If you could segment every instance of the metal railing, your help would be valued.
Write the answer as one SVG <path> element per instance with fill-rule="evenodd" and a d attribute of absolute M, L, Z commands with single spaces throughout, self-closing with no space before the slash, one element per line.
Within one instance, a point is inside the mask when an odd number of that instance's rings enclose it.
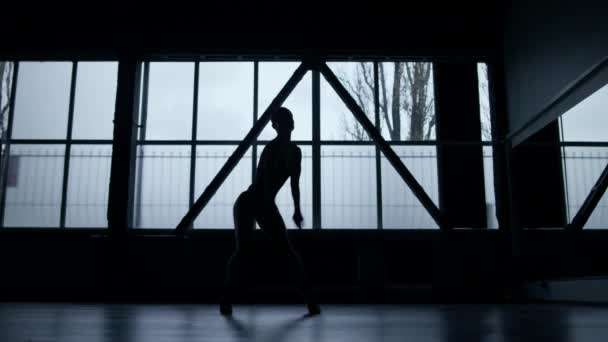
<path fill-rule="evenodd" d="M 608 163 L 608 149 L 604 147 L 574 146 L 565 146 L 562 153 L 565 172 L 565 184 L 569 222 L 574 217 L 584 202 L 587 196 L 597 181 L 600 175 Z M 597 229 L 608 228 L 608 196 L 606 193 L 600 201 L 585 225 L 586 229 Z"/>
<path fill-rule="evenodd" d="M 322 199 L 322 228 L 377 228 L 375 181 L 375 152 L 373 147 L 322 146 L 321 159 Z M 65 149 L 61 146 L 23 147 L 14 145 L 11 152 L 4 227 L 59 227 L 64 155 Z M 188 209 L 190 150 L 183 146 L 151 146 L 138 155 L 137 167 L 143 167 L 142 178 L 136 181 L 141 188 L 141 196 L 135 199 L 135 216 L 141 218 L 134 226 L 144 228 L 173 228 Z M 72 150 L 67 191 L 66 227 L 105 227 L 111 156 L 111 146 L 74 146 Z M 396 228 L 437 228 L 434 222 L 386 160 L 382 157 L 381 168 L 383 221 L 385 229 Z M 251 182 L 251 154 L 246 154 L 195 222 L 195 228 L 229 228 L 233 227 L 232 208 L 235 199 Z M 575 213 L 608 161 L 608 151 L 567 149 L 564 155 L 567 177 L 566 181 L 570 214 Z M 438 203 L 436 152 L 433 146 L 397 146 L 395 150 L 433 200 Z M 230 155 L 230 145 L 212 151 L 198 150 L 196 157 L 196 194 L 201 192 Z M 305 227 L 309 228 L 312 215 L 312 161 L 310 147 L 303 146 L 303 159 L 301 181 L 301 204 L 305 220 Z M 491 147 L 484 149 L 486 197 L 490 227 L 495 228 Z M 290 188 L 287 183 L 277 195 L 276 202 L 288 227 L 294 228 L 291 218 L 293 212 Z M 605 195 L 587 224 L 589 228 L 608 227 L 608 199 Z"/>

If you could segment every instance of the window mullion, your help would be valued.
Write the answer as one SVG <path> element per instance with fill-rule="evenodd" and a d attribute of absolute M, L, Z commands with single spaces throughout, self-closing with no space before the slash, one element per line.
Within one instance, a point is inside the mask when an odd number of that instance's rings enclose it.
<path fill-rule="evenodd" d="M 314 69 L 312 72 L 312 114 L 313 136 L 312 149 L 313 181 L 313 229 L 321 229 L 321 162 L 320 129 L 320 73 L 318 69 Z"/>
<path fill-rule="evenodd" d="M 375 146 L 375 155 L 376 177 L 376 185 L 377 207 L 377 219 L 378 229 L 383 229 L 382 187 L 381 160 L 381 152 L 378 145 L 374 144 Z M 378 62 L 374 62 L 374 102 L 375 124 L 376 128 L 380 129 L 379 97 Z"/>
<path fill-rule="evenodd" d="M 257 122 L 258 118 L 258 114 L 259 84 L 259 62 L 255 60 L 254 66 L 253 103 L 253 122 L 252 126 Z M 257 137 L 252 145 L 252 174 L 251 172 L 252 179 L 252 183 L 255 179 L 257 160 L 257 144 L 258 140 Z"/>
<path fill-rule="evenodd" d="M 200 62 L 196 60 L 195 65 L 194 75 L 193 100 L 193 110 L 191 146 L 190 171 L 189 198 L 189 208 L 191 208 L 194 202 L 195 186 L 196 162 L 196 152 L 197 148 L 196 144 L 197 136 L 198 114 L 198 101 L 200 69 Z"/>

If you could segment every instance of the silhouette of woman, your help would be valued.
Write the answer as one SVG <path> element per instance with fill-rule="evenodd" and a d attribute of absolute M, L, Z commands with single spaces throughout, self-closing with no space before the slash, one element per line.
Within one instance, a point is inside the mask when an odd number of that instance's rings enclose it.
<path fill-rule="evenodd" d="M 285 224 L 274 201 L 277 194 L 288 178 L 290 178 L 295 211 L 293 219 L 297 226 L 301 229 L 303 220 L 300 208 L 300 199 L 299 180 L 301 169 L 301 149 L 291 141 L 291 133 L 294 128 L 293 114 L 286 108 L 282 107 L 271 114 L 272 127 L 277 131 L 277 135 L 262 151 L 254 181 L 247 190 L 241 193 L 235 202 L 233 210 L 236 236 L 236 248 L 228 263 L 223 293 L 220 303 L 220 311 L 222 315 L 232 315 L 232 298 L 236 284 L 235 276 L 250 252 L 252 243 L 252 237 L 256 221 L 264 232 L 268 234 L 278 246 L 281 253 L 287 257 L 291 271 L 297 273 L 297 285 L 306 300 L 309 314 L 314 315 L 320 313 L 320 308 L 314 299 L 310 282 L 305 272 L 299 256 L 291 244 L 288 238 Z"/>

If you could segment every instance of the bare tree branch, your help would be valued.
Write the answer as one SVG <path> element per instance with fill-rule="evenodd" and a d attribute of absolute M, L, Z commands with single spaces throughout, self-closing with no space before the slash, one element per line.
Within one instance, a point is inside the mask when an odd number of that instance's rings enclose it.
<path fill-rule="evenodd" d="M 366 133 L 361 126 L 356 123 L 352 125 L 350 125 L 348 120 L 343 115 L 342 119 L 343 121 L 343 125 L 346 135 L 346 137 L 350 136 L 351 137 L 355 140 L 360 141 L 369 140 Z"/>
<path fill-rule="evenodd" d="M 4 74 L 6 62 L 0 62 L 0 108 L 2 107 L 2 103 L 4 92 L 4 85 L 5 81 L 4 80 L 5 76 Z M 0 122 L 4 122 L 3 121 L 4 116 L 0 116 Z"/>
<path fill-rule="evenodd" d="M 393 129 L 391 132 L 391 139 L 397 141 L 401 140 L 400 108 L 401 100 L 400 101 L 401 93 L 401 86 L 400 86 L 402 71 L 402 63 L 398 62 L 394 62 L 393 89 L 391 109 Z"/>
<path fill-rule="evenodd" d="M 383 63 L 379 63 L 379 74 L 382 100 L 380 104 L 379 103 L 382 115 L 387 125 L 388 131 L 391 132 L 393 130 L 391 122 L 388 115 L 388 102 L 386 86 L 386 80 Z"/>
<path fill-rule="evenodd" d="M 489 91 L 488 78 L 488 71 L 485 63 L 477 70 L 481 69 L 481 72 L 478 72 L 479 82 L 479 90 L 481 118 L 481 124 L 482 140 L 487 141 L 492 141 L 491 124 L 491 120 L 488 95 Z"/>
<path fill-rule="evenodd" d="M 373 81 L 372 83 L 373 76 L 371 70 L 367 70 L 370 68 L 367 68 L 365 63 L 364 62 L 360 62 L 359 66 L 362 71 L 363 77 L 368 90 L 369 89 L 372 94 L 373 92 L 374 88 Z"/>
<path fill-rule="evenodd" d="M 4 118 L 7 113 L 8 113 L 9 105 L 8 103 L 4 105 L 0 111 L 0 117 Z"/>
<path fill-rule="evenodd" d="M 431 138 L 431 134 L 435 125 L 435 116 L 433 115 L 430 120 L 429 123 L 429 125 L 426 132 L 425 136 L 425 140 L 430 140 Z"/>
<path fill-rule="evenodd" d="M 431 64 L 427 63 L 412 62 L 408 63 L 393 62 L 393 79 L 389 81 L 386 74 L 385 63 L 379 63 L 378 74 L 379 92 L 380 130 L 385 123 L 392 140 L 401 140 L 403 133 L 409 140 L 427 140 L 432 138 L 435 126 L 435 117 L 432 90 L 430 86 Z M 374 112 L 366 106 L 374 103 L 373 70 L 364 63 L 359 63 L 356 76 L 346 81 L 348 88 L 352 93 L 356 100 L 366 112 Z M 345 129 L 348 135 L 358 139 L 362 138 L 360 132 L 361 127 L 355 126 L 344 121 Z M 365 140 L 370 138 L 365 135 Z"/>
<path fill-rule="evenodd" d="M 345 86 L 350 93 L 355 95 L 356 101 L 368 116 L 366 108 L 369 101 L 369 97 L 366 92 L 360 75 L 358 74 L 354 81 L 354 82 L 347 77 L 343 71 L 339 71 L 337 77 Z M 352 113 L 343 113 L 342 122 L 346 137 L 349 136 L 356 140 L 369 140 L 369 138 L 359 123 L 355 120 L 347 120 L 346 116 L 352 117 Z"/>

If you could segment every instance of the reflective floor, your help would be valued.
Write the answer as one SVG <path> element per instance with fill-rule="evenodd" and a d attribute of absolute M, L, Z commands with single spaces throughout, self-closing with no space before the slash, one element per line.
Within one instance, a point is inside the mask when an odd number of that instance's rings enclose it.
<path fill-rule="evenodd" d="M 272 305 L 236 306 L 234 317 L 228 320 L 218 314 L 216 305 L 151 305 L 57 304 L 22 304 L 0 303 L 0 341 L 110 341 L 114 342 L 135 341 L 350 341 L 568 341 L 608 341 L 608 307 L 546 304 L 524 305 L 323 305 L 323 315 L 309 318 L 304 317 L 304 307 L 295 305 Z"/>

